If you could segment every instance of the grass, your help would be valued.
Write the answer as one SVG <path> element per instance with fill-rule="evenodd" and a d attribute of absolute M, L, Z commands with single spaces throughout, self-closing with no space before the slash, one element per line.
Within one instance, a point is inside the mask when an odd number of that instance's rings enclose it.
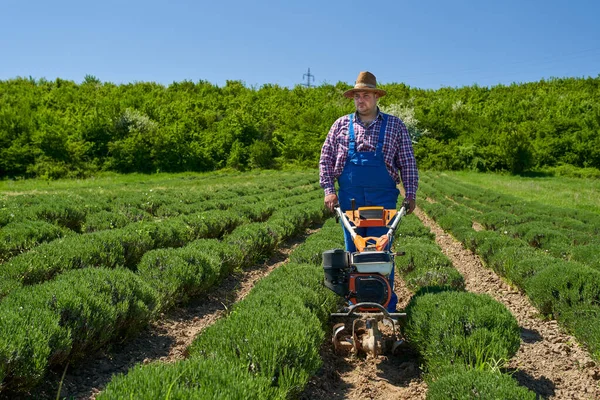
<path fill-rule="evenodd" d="M 242 172 L 224 170 L 199 173 L 194 172 L 182 173 L 167 173 L 145 174 L 138 173 L 122 174 L 107 172 L 101 172 L 94 176 L 83 179 L 61 179 L 55 180 L 33 179 L 6 179 L 0 180 L 0 194 L 50 193 L 65 190 L 75 190 L 122 189 L 124 185 L 128 188 L 135 187 L 142 189 L 154 187 L 164 184 L 172 185 L 174 181 L 179 180 L 183 185 L 196 186 L 200 181 L 203 186 L 209 185 L 228 185 L 237 180 L 241 186 L 250 182 L 254 179 L 268 176 L 285 181 L 286 177 L 303 175 L 309 176 L 314 175 L 316 181 L 318 177 L 318 170 L 304 170 L 298 169 L 288 171 L 262 170 Z"/>
<path fill-rule="evenodd" d="M 588 178 L 560 177 L 524 177 L 505 174 L 483 173 L 460 171 L 444 172 L 448 176 L 459 180 L 463 182 L 473 184 L 488 189 L 529 200 L 560 207 L 590 211 L 600 213 L 600 180 Z"/>

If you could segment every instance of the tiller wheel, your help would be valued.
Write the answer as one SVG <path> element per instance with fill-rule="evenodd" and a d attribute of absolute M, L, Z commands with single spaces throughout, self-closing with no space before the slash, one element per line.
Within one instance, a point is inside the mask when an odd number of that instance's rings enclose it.
<path fill-rule="evenodd" d="M 337 354 L 347 354 L 351 352 L 355 354 L 365 354 L 376 357 L 385 353 L 394 353 L 404 342 L 399 335 L 399 319 L 405 317 L 406 313 L 390 313 L 381 305 L 377 303 L 359 303 L 349 308 L 347 312 L 330 314 L 332 318 L 339 318 L 348 321 L 335 324 L 333 329 L 332 342 Z M 360 312 L 363 308 L 377 309 L 377 312 Z M 350 321 L 352 322 L 349 329 Z"/>

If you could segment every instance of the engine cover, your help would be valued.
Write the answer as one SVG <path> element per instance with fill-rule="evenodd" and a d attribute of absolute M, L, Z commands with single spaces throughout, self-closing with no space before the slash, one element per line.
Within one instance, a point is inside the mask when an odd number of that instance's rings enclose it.
<path fill-rule="evenodd" d="M 383 276 L 378 274 L 358 273 L 351 273 L 349 279 L 349 288 L 350 292 L 349 299 L 352 304 L 356 304 L 364 302 L 372 302 L 380 304 L 386 308 L 391 299 L 392 290 L 387 279 Z"/>

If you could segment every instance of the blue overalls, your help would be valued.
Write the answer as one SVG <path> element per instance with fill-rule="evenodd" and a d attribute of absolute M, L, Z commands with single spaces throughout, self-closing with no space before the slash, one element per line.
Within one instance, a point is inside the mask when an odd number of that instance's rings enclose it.
<path fill-rule="evenodd" d="M 399 192 L 396 186 L 396 182 L 391 177 L 386 167 L 383 155 L 383 146 L 388 116 L 382 113 L 383 120 L 375 152 L 356 152 L 354 125 L 354 114 L 350 114 L 348 156 L 342 173 L 338 179 L 339 187 L 338 200 L 342 211 L 352 210 L 351 200 L 354 199 L 356 208 L 364 206 L 382 206 L 386 209 L 396 209 Z M 379 237 L 387 233 L 388 228 L 384 227 L 356 228 L 356 233 L 363 237 L 370 236 Z M 344 227 L 344 234 L 346 250 L 350 252 L 355 252 L 356 248 L 349 233 Z M 396 313 L 397 295 L 392 291 L 391 301 L 388 305 L 388 311 Z M 392 290 L 394 281 L 394 267 L 388 279 Z"/>

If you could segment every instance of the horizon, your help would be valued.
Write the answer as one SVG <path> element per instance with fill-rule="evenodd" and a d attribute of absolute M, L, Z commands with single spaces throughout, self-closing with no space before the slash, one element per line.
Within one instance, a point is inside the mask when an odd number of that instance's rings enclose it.
<path fill-rule="evenodd" d="M 57 77 L 53 79 L 48 79 L 44 77 L 38 78 L 30 76 L 18 76 L 7 79 L 0 79 L 0 82 L 6 82 L 12 80 L 26 80 L 33 81 L 37 84 L 45 82 L 50 83 L 59 79 L 63 81 L 73 82 L 77 85 L 81 85 L 85 83 L 88 76 L 92 79 L 97 80 L 103 85 L 106 84 L 118 86 L 123 86 L 139 84 L 154 84 L 162 86 L 166 88 L 173 84 L 180 84 L 186 82 L 190 82 L 194 84 L 207 83 L 218 88 L 222 88 L 226 86 L 228 81 L 241 83 L 245 88 L 253 90 L 259 90 L 263 87 L 268 86 L 274 86 L 287 89 L 292 90 L 298 87 L 303 87 L 307 89 L 323 87 L 324 86 L 335 86 L 340 83 L 352 86 L 352 83 L 339 81 L 335 83 L 323 83 L 307 87 L 303 84 L 297 84 L 292 87 L 282 86 L 276 83 L 265 83 L 258 87 L 254 85 L 249 85 L 242 81 L 230 79 L 221 85 L 201 79 L 196 81 L 186 80 L 176 81 L 166 84 L 161 82 L 149 81 L 137 81 L 116 83 L 109 81 L 103 81 L 93 75 L 88 74 L 80 82 L 74 80 Z M 402 82 L 378 82 L 378 86 L 395 85 L 404 85 L 415 90 L 431 90 L 450 89 L 473 88 L 475 87 L 492 89 L 495 87 L 507 87 L 513 85 L 521 85 L 534 84 L 542 82 L 549 82 L 557 80 L 565 80 L 572 79 L 577 80 L 600 79 L 600 72 L 596 77 L 588 76 L 570 76 L 541 78 L 536 81 L 520 82 L 500 83 L 490 86 L 480 85 L 476 83 L 470 85 L 458 86 L 442 86 L 436 89 L 415 87 L 406 84 Z"/>

